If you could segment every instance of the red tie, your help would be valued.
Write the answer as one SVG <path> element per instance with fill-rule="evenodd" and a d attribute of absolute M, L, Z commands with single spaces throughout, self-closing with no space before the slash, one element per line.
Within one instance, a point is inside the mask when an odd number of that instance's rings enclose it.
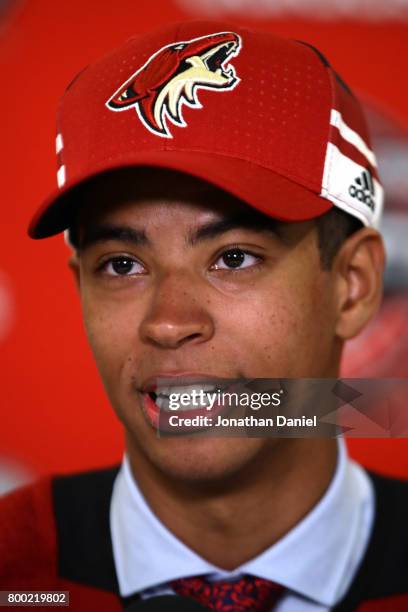
<path fill-rule="evenodd" d="M 270 612 L 284 590 L 282 586 L 270 581 L 252 576 L 247 575 L 235 582 L 223 581 L 210 582 L 203 576 L 181 579 L 171 582 L 171 586 L 177 594 L 188 597 L 195 600 L 211 609 L 221 612 Z"/>

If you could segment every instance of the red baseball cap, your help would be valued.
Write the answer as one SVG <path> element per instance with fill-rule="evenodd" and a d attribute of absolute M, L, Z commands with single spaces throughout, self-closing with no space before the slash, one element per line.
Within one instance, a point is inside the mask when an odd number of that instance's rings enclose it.
<path fill-rule="evenodd" d="M 43 205 L 30 222 L 29 235 L 33 238 L 44 238 L 63 231 L 72 225 L 77 207 L 77 191 L 84 182 L 102 173 L 124 167 L 151 166 L 182 171 L 207 181 L 229 192 L 265 214 L 281 220 L 300 221 L 315 218 L 336 206 L 359 219 L 364 225 L 377 227 L 383 204 L 383 192 L 362 109 L 357 99 L 319 51 L 307 43 L 282 39 L 270 33 L 254 31 L 227 23 L 194 21 L 176 24 L 131 38 L 121 47 L 81 72 L 67 88 L 59 107 L 56 145 L 58 160 L 58 189 Z"/>

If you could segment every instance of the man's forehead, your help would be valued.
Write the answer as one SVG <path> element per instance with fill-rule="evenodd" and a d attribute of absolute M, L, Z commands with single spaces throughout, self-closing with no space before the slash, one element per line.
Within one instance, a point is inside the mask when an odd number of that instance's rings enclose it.
<path fill-rule="evenodd" d="M 251 210 L 241 212 L 223 211 L 213 211 L 202 214 L 177 215 L 171 205 L 168 214 L 161 215 L 157 213 L 157 206 L 153 207 L 151 216 L 145 214 L 145 206 L 141 205 L 140 215 L 121 216 L 113 214 L 99 220 L 90 221 L 82 225 L 80 229 L 80 247 L 82 251 L 93 244 L 110 241 L 117 241 L 131 243 L 138 245 L 151 246 L 158 242 L 173 240 L 181 240 L 188 246 L 195 246 L 200 243 L 214 239 L 233 230 L 250 230 L 260 233 L 266 232 L 278 235 L 277 222 L 270 218 L 265 220 L 262 215 Z"/>
<path fill-rule="evenodd" d="M 212 218 L 222 219 L 239 216 L 246 219 L 248 223 L 270 223 L 272 219 L 264 215 L 233 195 L 208 182 L 184 173 L 158 168 L 126 168 L 94 178 L 86 184 L 78 195 L 78 213 L 77 220 L 80 225 L 89 225 L 103 220 L 111 222 L 132 214 L 146 224 L 156 215 L 158 209 L 176 213 L 182 210 L 189 211 L 191 215 L 199 214 L 201 221 Z"/>
<path fill-rule="evenodd" d="M 122 169 L 99 177 L 86 185 L 82 194 L 76 227 L 81 250 L 95 243 L 111 240 L 118 240 L 147 245 L 152 243 L 154 230 L 168 228 L 190 246 L 215 238 L 231 230 L 244 229 L 270 233 L 289 243 L 298 242 L 310 229 L 314 222 L 290 222 L 282 221 L 264 214 L 233 195 L 212 184 L 187 174 L 166 169 L 145 167 Z"/>

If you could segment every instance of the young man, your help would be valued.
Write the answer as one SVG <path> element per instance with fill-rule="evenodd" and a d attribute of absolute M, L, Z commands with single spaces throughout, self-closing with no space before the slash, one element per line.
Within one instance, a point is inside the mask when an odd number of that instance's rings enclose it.
<path fill-rule="evenodd" d="M 195 435 L 157 436 L 160 412 L 169 412 L 169 392 L 188 393 L 222 379 L 336 378 L 344 341 L 358 334 L 378 308 L 384 259 L 382 241 L 376 229 L 382 208 L 382 190 L 359 102 L 321 55 L 309 45 L 223 24 L 182 23 L 131 39 L 125 46 L 82 72 L 69 86 L 60 107 L 57 142 L 59 189 L 31 221 L 30 237 L 43 238 L 66 230 L 73 250 L 71 265 L 77 279 L 87 333 L 106 391 L 125 431 L 126 455 L 121 468 L 48 479 L 7 496 L 0 504 L 0 514 L 8 529 L 1 542 L 0 573 L 2 589 L 70 590 L 72 608 L 116 610 L 127 605 L 150 609 L 185 609 L 195 601 L 209 609 L 281 611 L 407 609 L 406 517 L 407 484 L 369 474 L 347 458 L 344 444 L 330 438 L 247 438 Z M 169 387 L 156 394 L 163 378 Z"/>

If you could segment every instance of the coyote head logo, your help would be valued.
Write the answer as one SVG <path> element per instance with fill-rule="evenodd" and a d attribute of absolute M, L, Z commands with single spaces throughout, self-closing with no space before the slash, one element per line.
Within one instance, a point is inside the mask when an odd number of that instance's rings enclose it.
<path fill-rule="evenodd" d="M 182 112 L 183 104 L 193 108 L 202 108 L 197 96 L 197 92 L 199 88 L 220 91 L 231 90 L 241 81 L 236 75 L 234 67 L 228 64 L 230 59 L 238 54 L 241 48 L 241 39 L 237 34 L 230 32 L 222 32 L 168 45 L 153 54 L 111 97 L 105 105 L 112 111 L 122 111 L 134 107 L 141 121 L 148 130 L 157 136 L 169 138 L 173 137 L 169 129 L 168 120 L 178 127 L 186 127 Z"/>

